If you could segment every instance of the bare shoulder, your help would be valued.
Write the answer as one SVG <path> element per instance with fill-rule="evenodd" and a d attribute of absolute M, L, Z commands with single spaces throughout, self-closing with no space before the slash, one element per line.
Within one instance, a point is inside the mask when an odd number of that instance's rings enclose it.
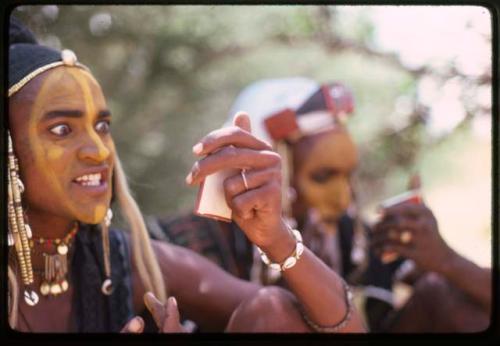
<path fill-rule="evenodd" d="M 151 240 L 151 244 L 161 269 L 163 273 L 168 275 L 189 269 L 193 270 L 196 269 L 196 263 L 203 259 L 196 253 L 187 249 L 167 242 L 155 240 Z"/>

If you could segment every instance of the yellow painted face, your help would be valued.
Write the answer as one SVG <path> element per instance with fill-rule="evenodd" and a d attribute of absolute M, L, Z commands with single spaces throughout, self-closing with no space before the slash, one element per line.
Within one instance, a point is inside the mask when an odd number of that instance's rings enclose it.
<path fill-rule="evenodd" d="M 112 192 L 111 185 L 115 148 L 109 131 L 110 115 L 101 88 L 91 74 L 81 68 L 61 66 L 42 73 L 31 81 L 9 100 L 9 118 L 15 150 L 19 160 L 21 177 L 27 189 L 23 196 L 30 213 L 38 213 L 91 224 L 96 224 L 102 221 L 109 206 Z"/>
<path fill-rule="evenodd" d="M 352 197 L 350 183 L 350 177 L 358 162 L 357 149 L 350 136 L 345 130 L 336 128 L 328 130 L 320 133 L 303 137 L 293 145 L 294 173 L 293 185 L 297 191 L 298 203 L 302 205 L 305 209 L 314 208 L 324 221 L 336 221 L 345 212 L 349 205 Z"/>

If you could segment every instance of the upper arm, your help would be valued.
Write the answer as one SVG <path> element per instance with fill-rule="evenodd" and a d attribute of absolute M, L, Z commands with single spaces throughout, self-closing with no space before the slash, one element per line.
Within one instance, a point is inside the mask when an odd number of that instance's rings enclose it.
<path fill-rule="evenodd" d="M 241 280 L 229 274 L 205 258 L 190 250 L 164 242 L 152 241 L 152 246 L 156 254 L 163 274 L 168 295 L 176 297 L 181 315 L 192 320 L 201 326 L 204 331 L 215 330 L 223 331 L 232 313 L 241 302 L 254 294 L 261 287 L 253 283 Z"/>

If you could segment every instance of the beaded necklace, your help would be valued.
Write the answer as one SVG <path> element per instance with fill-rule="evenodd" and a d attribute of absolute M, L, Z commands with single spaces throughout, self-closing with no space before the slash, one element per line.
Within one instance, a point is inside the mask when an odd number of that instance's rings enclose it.
<path fill-rule="evenodd" d="M 45 248 L 40 250 L 44 258 L 44 270 L 34 270 L 35 273 L 42 277 L 42 282 L 39 289 L 41 294 L 45 296 L 49 295 L 56 296 L 67 291 L 69 287 L 69 284 L 67 279 L 68 265 L 67 255 L 72 244 L 75 236 L 78 230 L 78 223 L 75 223 L 75 225 L 69 233 L 65 237 L 61 238 L 50 239 L 41 237 L 33 237 L 30 242 L 30 247 L 35 250 L 35 244 L 43 246 Z"/>

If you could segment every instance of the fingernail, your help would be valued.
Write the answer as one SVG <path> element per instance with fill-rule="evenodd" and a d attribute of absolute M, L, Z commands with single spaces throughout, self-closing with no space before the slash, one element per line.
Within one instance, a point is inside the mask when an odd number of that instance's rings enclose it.
<path fill-rule="evenodd" d="M 153 302 L 153 293 L 151 292 L 147 292 L 144 296 L 144 302 L 146 306 L 149 310 L 151 310 Z"/>
<path fill-rule="evenodd" d="M 193 167 L 192 167 L 190 172 L 186 178 L 186 183 L 191 184 L 194 180 L 199 171 L 199 165 L 198 161 L 194 163 Z"/>
<path fill-rule="evenodd" d="M 140 319 L 137 317 L 130 322 L 129 327 L 130 331 L 134 332 L 138 332 L 141 330 L 142 326 L 142 319 Z"/>
<path fill-rule="evenodd" d="M 193 146 L 192 151 L 193 149 L 193 153 L 197 154 L 201 154 L 201 153 L 203 150 L 203 143 L 200 142 Z"/>
<path fill-rule="evenodd" d="M 169 297 L 169 301 L 174 305 L 174 307 L 178 308 L 176 307 L 178 306 L 176 298 L 174 296 L 170 296 L 172 297 Z"/>

